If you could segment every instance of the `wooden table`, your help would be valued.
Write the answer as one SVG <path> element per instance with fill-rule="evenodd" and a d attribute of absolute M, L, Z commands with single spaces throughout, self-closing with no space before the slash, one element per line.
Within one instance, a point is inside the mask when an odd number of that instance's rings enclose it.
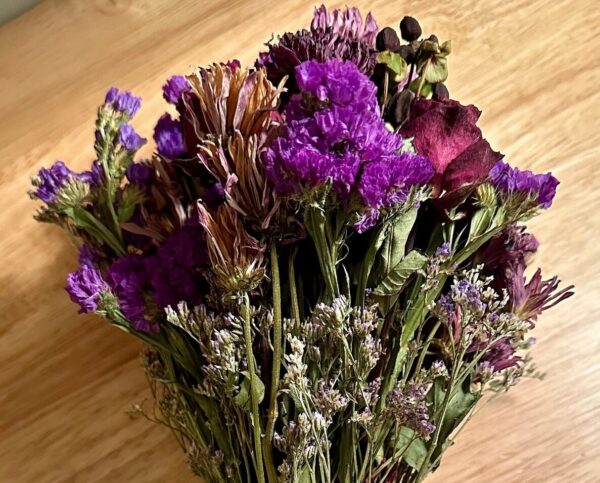
<path fill-rule="evenodd" d="M 159 89 L 169 74 L 187 72 L 193 65 L 237 57 L 248 64 L 271 34 L 308 25 L 313 5 L 304 1 L 47 0 L 22 17 L 0 28 L 0 286 L 0 483 L 45 482 L 194 482 L 170 433 L 143 420 L 130 420 L 126 413 L 129 404 L 149 396 L 138 359 L 139 343 L 92 316 L 79 316 L 62 289 L 67 272 L 75 266 L 75 252 L 58 228 L 33 223 L 34 204 L 27 199 L 28 180 L 40 167 L 60 158 L 81 169 L 91 161 L 94 112 L 110 84 L 132 90 L 145 98 L 144 108 L 134 124 L 147 136 L 164 106 Z M 435 32 L 442 40 L 453 39 L 449 85 L 452 96 L 483 109 L 482 125 L 489 139 L 514 162 L 537 170 L 551 169 L 563 182 L 551 212 L 530 224 L 543 244 L 537 260 L 547 271 L 577 284 L 577 296 L 545 316 L 535 331 L 540 343 L 533 353 L 547 376 L 545 382 L 527 381 L 481 412 L 448 453 L 441 470 L 429 480 L 435 482 L 600 482 L 600 274 L 600 147 L 600 7 L 590 0 L 386 1 L 356 1 L 373 12 L 381 25 L 394 25 L 405 13 L 419 17 L 426 33 Z"/>

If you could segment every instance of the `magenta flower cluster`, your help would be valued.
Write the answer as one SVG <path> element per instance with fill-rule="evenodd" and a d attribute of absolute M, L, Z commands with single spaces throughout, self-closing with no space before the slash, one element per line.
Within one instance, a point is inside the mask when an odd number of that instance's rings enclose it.
<path fill-rule="evenodd" d="M 490 178 L 494 186 L 501 191 L 509 193 L 520 193 L 535 198 L 540 206 L 548 209 L 551 205 L 559 182 L 551 173 L 541 174 L 536 174 L 527 170 L 523 171 L 512 167 L 500 160 L 490 171 Z"/>
<path fill-rule="evenodd" d="M 340 202 L 346 207 L 354 193 L 369 214 L 367 224 L 362 223 L 357 227 L 361 232 L 370 227 L 377 219 L 379 210 L 404 201 L 408 188 L 414 185 L 427 183 L 433 177 L 433 168 L 426 158 L 407 152 L 401 153 L 403 138 L 387 129 L 379 113 L 375 85 L 350 62 L 333 60 L 323 63 L 308 61 L 295 68 L 300 93 L 293 96 L 284 113 L 285 124 L 280 135 L 264 153 L 264 166 L 267 174 L 280 194 L 297 194 L 330 182 Z"/>

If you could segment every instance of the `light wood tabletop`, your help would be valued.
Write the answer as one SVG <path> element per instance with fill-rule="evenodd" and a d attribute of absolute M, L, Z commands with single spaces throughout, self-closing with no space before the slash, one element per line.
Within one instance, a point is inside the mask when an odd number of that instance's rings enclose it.
<path fill-rule="evenodd" d="M 59 158 L 80 169 L 91 162 L 95 111 L 109 85 L 131 90 L 145 98 L 142 110 L 134 125 L 149 138 L 153 124 L 165 106 L 159 88 L 171 73 L 185 73 L 195 65 L 238 57 L 248 65 L 271 34 L 307 26 L 312 14 L 312 2 L 241 0 L 47 0 L 0 30 L 0 483 L 89 482 L 195 482 L 171 433 L 144 420 L 130 420 L 126 412 L 130 404 L 150 396 L 138 357 L 139 343 L 94 316 L 79 316 L 63 290 L 66 274 L 75 267 L 75 251 L 59 228 L 38 225 L 31 219 L 36 206 L 26 196 L 30 176 Z M 452 97 L 483 109 L 481 124 L 492 145 L 506 154 L 507 161 L 539 171 L 552 170 L 562 182 L 553 209 L 529 224 L 543 244 L 536 260 L 548 276 L 555 273 L 577 286 L 576 296 L 545 315 L 534 332 L 539 342 L 533 353 L 538 365 L 547 375 L 545 381 L 527 380 L 481 411 L 447 454 L 440 469 L 429 482 L 600 482 L 600 125 L 600 7 L 592 0 L 448 0 L 444 2 L 356 0 L 354 4 L 372 12 L 380 25 L 396 25 L 404 14 L 419 18 L 425 31 L 453 41 L 448 84 Z"/>

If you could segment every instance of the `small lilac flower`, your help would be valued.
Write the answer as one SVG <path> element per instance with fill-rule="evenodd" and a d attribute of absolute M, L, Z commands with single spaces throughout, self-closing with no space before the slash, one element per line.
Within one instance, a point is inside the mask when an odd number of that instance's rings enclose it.
<path fill-rule="evenodd" d="M 139 187 L 143 189 L 147 189 L 152 179 L 153 173 L 154 171 L 152 167 L 147 164 L 143 163 L 132 163 L 128 166 L 125 174 L 129 182 L 135 184 Z"/>
<path fill-rule="evenodd" d="M 128 115 L 132 119 L 141 107 L 141 98 L 134 96 L 130 91 L 120 91 L 115 87 L 111 87 L 107 93 L 105 99 L 105 104 L 110 104 L 116 110 Z"/>
<path fill-rule="evenodd" d="M 190 89 L 190 85 L 188 81 L 184 76 L 180 75 L 174 75 L 168 79 L 163 88 L 163 96 L 166 101 L 172 104 L 176 105 L 181 97 L 182 93 Z"/>
<path fill-rule="evenodd" d="M 492 183 L 496 188 L 509 194 L 516 192 L 524 194 L 536 198 L 539 205 L 543 208 L 550 208 L 559 182 L 551 173 L 541 174 L 535 174 L 528 170 L 522 171 L 517 168 L 513 168 L 500 160 L 490 171 L 489 175 Z"/>
<path fill-rule="evenodd" d="M 451 254 L 451 250 L 450 243 L 446 242 L 443 242 L 436 250 L 436 256 L 440 257 L 445 258 L 449 257 Z"/>
<path fill-rule="evenodd" d="M 136 151 L 140 149 L 147 141 L 147 140 L 139 135 L 130 124 L 121 124 L 119 131 L 119 141 L 127 151 Z"/>
<path fill-rule="evenodd" d="M 96 269 L 87 265 L 82 265 L 79 269 L 69 274 L 67 278 L 67 284 L 65 288 L 69 294 L 72 301 L 80 305 L 80 313 L 93 312 L 97 310 L 101 294 L 106 291 L 108 287 L 102 278 L 100 272 Z"/>
<path fill-rule="evenodd" d="M 179 121 L 171 119 L 171 115 L 167 113 L 159 118 L 154 131 L 154 139 L 156 143 L 159 154 L 167 158 L 175 159 L 182 155 L 185 150 L 182 130 Z"/>

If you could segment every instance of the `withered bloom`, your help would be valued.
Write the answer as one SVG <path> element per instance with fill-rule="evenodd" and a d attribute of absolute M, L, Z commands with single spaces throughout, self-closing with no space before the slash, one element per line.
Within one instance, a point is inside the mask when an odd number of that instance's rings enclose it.
<path fill-rule="evenodd" d="M 225 201 L 242 215 L 248 218 L 262 229 L 267 228 L 274 213 L 278 210 L 279 204 L 272 187 L 266 178 L 259 160 L 260 153 L 277 124 L 276 110 L 283 83 L 277 88 L 267 80 L 265 71 L 261 69 L 254 72 L 217 64 L 208 69 L 201 68 L 187 78 L 192 88 L 183 95 L 184 111 L 182 115 L 185 141 L 189 152 L 197 153 L 201 162 L 224 190 Z"/>
<path fill-rule="evenodd" d="M 200 201 L 198 207 L 199 221 L 206 233 L 206 242 L 211 268 L 215 276 L 215 282 L 226 293 L 251 290 L 257 287 L 264 275 L 264 258 L 265 246 L 249 234 L 243 226 L 238 212 L 231 207 L 224 204 L 218 207 L 213 216 Z"/>

